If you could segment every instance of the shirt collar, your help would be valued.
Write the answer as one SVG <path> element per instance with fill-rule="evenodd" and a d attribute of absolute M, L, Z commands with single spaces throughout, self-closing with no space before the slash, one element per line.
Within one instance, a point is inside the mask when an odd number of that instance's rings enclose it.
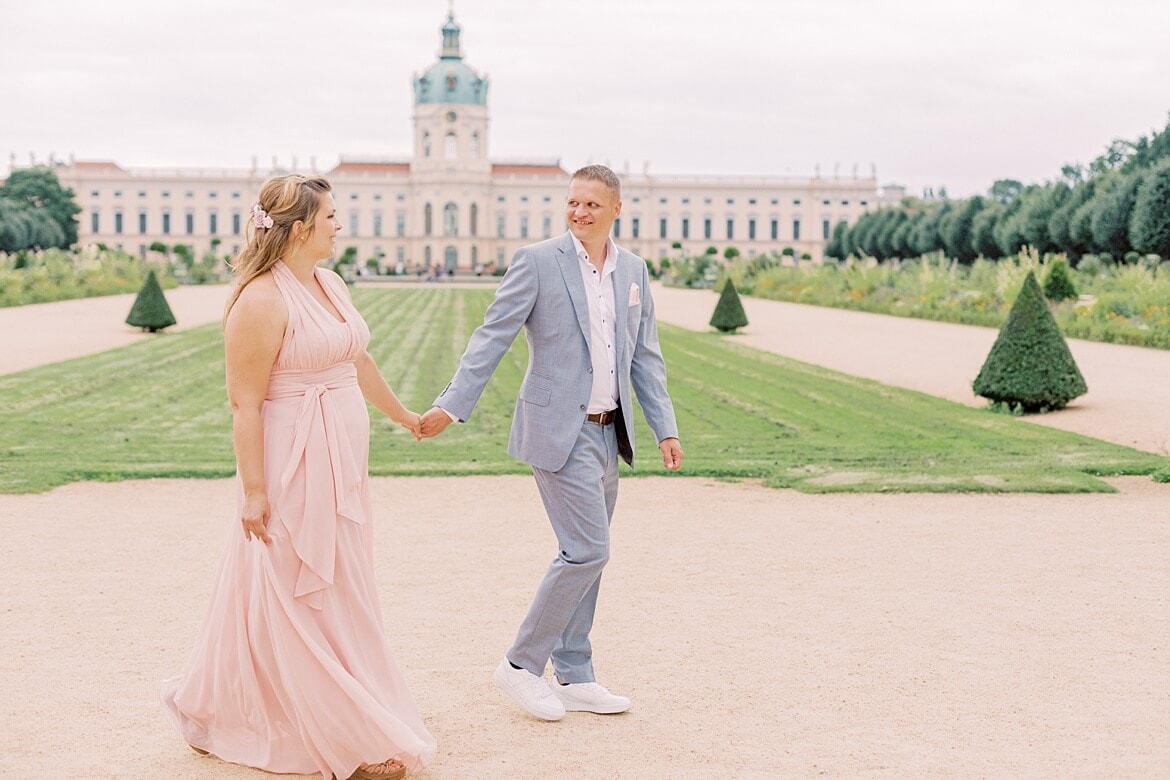
<path fill-rule="evenodd" d="M 602 270 L 615 267 L 617 254 L 618 250 L 616 244 L 613 240 L 612 236 L 608 236 L 606 243 L 606 259 Z M 584 263 L 589 262 L 588 254 L 580 240 L 570 231 L 570 235 L 574 244 L 576 253 L 580 262 Z"/>

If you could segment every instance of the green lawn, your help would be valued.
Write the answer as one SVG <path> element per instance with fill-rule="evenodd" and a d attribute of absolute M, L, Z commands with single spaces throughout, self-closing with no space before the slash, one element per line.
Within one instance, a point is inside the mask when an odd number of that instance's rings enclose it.
<path fill-rule="evenodd" d="M 1149 474 L 1167 466 L 1164 458 L 837 373 L 736 345 L 733 339 L 662 326 L 661 332 L 687 460 L 682 475 L 762 479 L 765 484 L 810 492 L 945 491 L 1089 492 L 1111 490 L 1093 475 Z M 178 334 L 162 334 L 133 345 L 0 378 L 0 493 L 38 492 L 72 481 L 154 477 L 220 477 L 234 473 L 218 324 Z M 372 351 L 393 386 L 413 409 L 424 410 L 450 377 L 471 331 L 480 321 L 493 291 L 424 288 L 408 290 L 356 289 L 355 299 L 374 331 Z M 380 415 L 373 420 L 371 473 L 410 475 L 525 473 L 528 468 L 506 456 L 506 441 L 515 395 L 528 357 L 522 336 L 501 364 L 469 424 L 453 426 L 439 438 L 418 443 Z M 645 424 L 639 419 L 640 473 L 664 474 Z"/>

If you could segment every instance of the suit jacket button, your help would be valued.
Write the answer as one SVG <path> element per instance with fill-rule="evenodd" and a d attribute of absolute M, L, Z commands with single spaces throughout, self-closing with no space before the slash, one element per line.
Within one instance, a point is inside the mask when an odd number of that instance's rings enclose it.
<path fill-rule="evenodd" d="M 586 406 L 584 405 L 582 405 L 579 407 L 581 411 L 585 411 L 586 410 Z"/>
<path fill-rule="evenodd" d="M 588 373 L 592 374 L 593 372 L 593 370 L 591 366 L 588 370 Z"/>

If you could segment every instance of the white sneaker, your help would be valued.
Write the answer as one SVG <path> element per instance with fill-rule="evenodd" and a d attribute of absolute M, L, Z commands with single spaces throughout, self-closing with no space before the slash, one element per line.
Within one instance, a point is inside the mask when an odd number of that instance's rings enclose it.
<path fill-rule="evenodd" d="M 627 711 L 632 706 L 629 698 L 612 694 L 604 687 L 596 682 L 568 684 L 558 683 L 552 686 L 555 696 L 563 703 L 565 711 L 590 712 L 598 714 L 613 714 Z"/>
<path fill-rule="evenodd" d="M 554 696 L 546 680 L 523 669 L 514 669 L 505 656 L 493 674 L 493 682 L 531 714 L 544 720 L 555 721 L 562 719 L 567 711 L 558 698 Z"/>

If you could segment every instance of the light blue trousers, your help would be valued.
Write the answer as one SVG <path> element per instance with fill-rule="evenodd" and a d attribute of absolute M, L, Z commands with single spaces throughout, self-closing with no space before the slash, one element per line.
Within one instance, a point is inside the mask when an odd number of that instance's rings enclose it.
<path fill-rule="evenodd" d="M 611 521 L 618 492 L 618 452 L 615 426 L 585 422 L 564 467 L 555 472 L 532 468 L 537 485 L 560 548 L 544 576 L 507 658 L 513 663 L 541 677 L 551 656 L 557 678 L 564 683 L 595 682 L 589 635 L 593 622 L 602 571 L 609 558 Z"/>

